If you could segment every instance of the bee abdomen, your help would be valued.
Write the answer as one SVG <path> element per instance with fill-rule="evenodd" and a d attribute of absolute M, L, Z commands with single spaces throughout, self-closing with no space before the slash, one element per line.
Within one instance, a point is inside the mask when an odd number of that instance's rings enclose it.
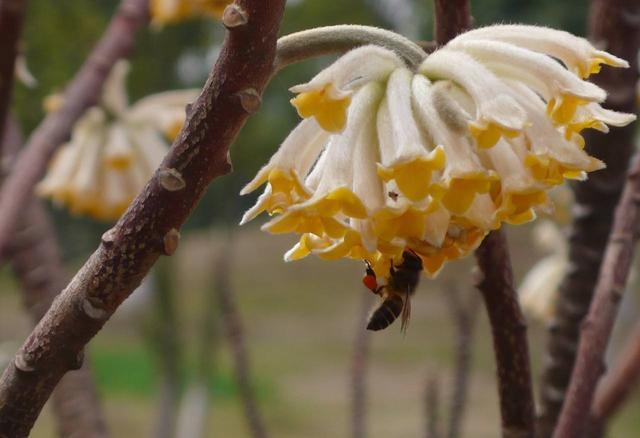
<path fill-rule="evenodd" d="M 369 330 L 376 331 L 384 329 L 393 323 L 398 318 L 402 311 L 404 304 L 402 297 L 398 295 L 392 295 L 383 300 L 383 301 L 370 315 L 368 324 L 366 328 Z"/>

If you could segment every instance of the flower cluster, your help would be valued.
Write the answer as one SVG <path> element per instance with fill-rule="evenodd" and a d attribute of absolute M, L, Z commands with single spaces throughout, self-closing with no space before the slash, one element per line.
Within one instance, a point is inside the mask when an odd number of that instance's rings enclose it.
<path fill-rule="evenodd" d="M 36 188 L 37 193 L 67 207 L 72 213 L 90 216 L 102 220 L 116 220 L 144 186 L 168 150 L 166 138 L 173 139 L 183 124 L 185 115 L 184 110 L 186 104 L 195 99 L 197 93 L 192 90 L 166 92 L 145 97 L 129 108 L 125 85 L 125 77 L 129 68 L 128 63 L 122 61 L 115 65 L 105 85 L 100 106 L 90 108 L 74 127 L 70 142 L 60 147 L 53 159 L 45 177 Z M 61 98 L 49 99 L 47 104 L 54 111 Z"/>
<path fill-rule="evenodd" d="M 150 11 L 153 23 L 157 25 L 165 25 L 181 21 L 191 17 L 202 15 L 210 16 L 218 19 L 221 18 L 225 8 L 233 0 L 151 0 L 150 5 Z"/>
<path fill-rule="evenodd" d="M 266 183 L 264 193 L 242 219 L 243 224 L 265 211 L 274 217 L 262 227 L 272 233 L 300 233 L 300 240 L 284 257 L 293 261 L 312 253 L 329 260 L 344 257 L 369 260 L 378 274 L 388 276 L 390 262 L 398 262 L 405 247 L 421 256 L 426 273 L 435 275 L 446 261 L 462 257 L 477 247 L 485 235 L 505 223 L 521 224 L 535 219 L 537 209 L 550 208 L 547 191 L 567 179 L 585 179 L 586 173 L 603 168 L 604 164 L 586 153 L 580 132 L 587 127 L 607 132 L 607 125 L 622 126 L 634 120 L 636 116 L 606 110 L 599 104 L 606 99 L 605 91 L 584 79 L 604 65 L 628 67 L 627 62 L 592 46 L 588 41 L 559 30 L 521 25 L 497 25 L 466 32 L 424 59 L 418 67 L 408 66 L 398 55 L 381 47 L 367 46 L 350 51 L 307 83 L 291 88 L 298 95 L 292 101 L 303 120 L 291 133 L 270 161 L 242 191 L 245 195 Z"/>

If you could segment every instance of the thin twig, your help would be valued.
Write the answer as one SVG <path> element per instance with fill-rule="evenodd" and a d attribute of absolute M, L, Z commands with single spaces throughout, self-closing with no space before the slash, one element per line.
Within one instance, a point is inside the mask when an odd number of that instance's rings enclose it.
<path fill-rule="evenodd" d="M 461 298 L 461 293 L 456 286 L 448 288 L 445 294 L 450 312 L 456 328 L 456 346 L 454 376 L 453 388 L 449 408 L 449 417 L 447 433 L 447 438 L 458 438 L 462 427 L 466 404 L 473 338 L 474 329 L 477 318 L 480 302 L 479 296 L 475 294 L 467 300 Z"/>
<path fill-rule="evenodd" d="M 581 327 L 580 340 L 575 365 L 566 398 L 553 436 L 557 438 L 572 437 L 580 437 L 585 429 L 584 413 L 589 411 L 597 384 L 605 369 L 604 354 L 617 313 L 619 302 L 626 287 L 629 271 L 635 250 L 634 246 L 639 236 L 640 208 L 640 155 L 636 155 L 628 175 L 628 179 L 619 204 L 615 211 L 613 227 L 606 249 L 594 295 L 589 311 Z"/>
<path fill-rule="evenodd" d="M 240 23 L 229 30 L 217 62 L 201 94 L 189 109 L 184 127 L 154 176 L 115 226 L 103 235 L 101 244 L 58 298 L 28 338 L 0 379 L 0 433 L 18 438 L 27 436 L 44 403 L 63 374 L 78 363 L 81 350 L 97 333 L 122 302 L 132 293 L 161 254 L 174 254 L 179 241 L 179 230 L 213 179 L 230 171 L 228 150 L 249 115 L 259 108 L 262 91 L 272 73 L 278 31 L 285 0 L 237 0 L 233 6 L 245 19 L 235 21 Z"/>
<path fill-rule="evenodd" d="M 29 203 L 34 187 L 42 176 L 53 153 L 69 137 L 72 127 L 87 109 L 97 103 L 104 83 L 112 67 L 118 59 L 128 56 L 134 47 L 136 31 L 147 24 L 149 17 L 147 0 L 122 0 L 121 5 L 101 39 L 65 91 L 61 108 L 49 114 L 31 135 L 16 161 L 14 168 L 0 191 L 0 257 L 4 257 L 13 232 L 24 209 Z"/>
<path fill-rule="evenodd" d="M 606 375 L 597 390 L 591 409 L 590 437 L 602 436 L 607 424 L 616 414 L 629 398 L 640 382 L 640 321 L 635 327 L 630 336 L 627 344 L 617 360 L 614 369 Z"/>
<path fill-rule="evenodd" d="M 469 0 L 434 0 L 434 10 L 435 40 L 438 45 L 443 45 L 456 36 L 472 27 L 472 20 Z"/>
<path fill-rule="evenodd" d="M 232 248 L 233 242 L 230 233 L 225 249 L 221 251 L 215 266 L 215 276 L 214 287 L 217 297 L 222 319 L 223 331 L 231 349 L 234 365 L 235 376 L 250 433 L 253 438 L 266 438 L 268 435 L 264 420 L 259 409 L 255 394 L 255 387 L 251 372 L 250 362 L 246 345 L 242 321 L 230 282 L 230 261 L 233 252 Z"/>
<path fill-rule="evenodd" d="M 15 65 L 19 50 L 19 44 L 23 26 L 25 12 L 27 4 L 27 0 L 2 0 L 0 3 L 0 28 L 2 36 L 0 39 L 0 139 L 4 138 L 3 131 L 11 103 L 11 99 L 13 92 Z"/>
<path fill-rule="evenodd" d="M 425 438 L 440 438 L 440 400 L 438 380 L 434 375 L 427 380 L 425 394 L 425 405 L 426 429 Z"/>
<path fill-rule="evenodd" d="M 158 261 L 154 270 L 151 285 L 153 296 L 156 306 L 156 310 L 151 329 L 152 343 L 156 349 L 159 365 L 160 384 L 153 438 L 173 438 L 176 427 L 176 418 L 180 396 L 181 378 L 181 362 L 180 334 L 172 272 L 174 268 L 171 258 L 166 258 Z"/>
<path fill-rule="evenodd" d="M 366 413 L 367 385 L 367 376 L 370 344 L 371 342 L 371 332 L 365 329 L 370 311 L 373 301 L 372 299 L 373 295 L 368 291 L 364 291 L 360 313 L 357 323 L 350 372 L 351 392 L 352 438 L 363 438 L 367 436 L 367 430 L 366 423 L 367 417 Z"/>
<path fill-rule="evenodd" d="M 636 124 L 613 130 L 607 135 L 593 130 L 588 131 L 585 136 L 587 152 L 606 163 L 607 168 L 591 174 L 588 180 L 574 185 L 575 203 L 569 242 L 569 268 L 561 286 L 553 322 L 550 326 L 542 379 L 540 409 L 536 432 L 540 438 L 547 438 L 551 436 L 564 399 L 574 365 L 578 342 L 580 324 L 588 311 L 613 219 L 613 213 L 622 191 L 634 141 Z M 637 0 L 593 0 L 591 4 L 590 38 L 595 44 L 612 53 L 629 61 L 632 66 L 628 69 L 604 68 L 600 74 L 594 76 L 594 81 L 608 92 L 607 107 L 617 111 L 632 112 L 636 110 L 635 89 L 638 78 L 637 56 L 640 39 L 640 27 L 628 19 L 632 16 L 637 17 L 640 12 Z"/>
<path fill-rule="evenodd" d="M 23 216 L 21 225 L 14 235 L 10 248 L 10 256 L 12 267 L 21 285 L 25 303 L 34 324 L 38 323 L 67 281 L 67 276 L 64 270 L 60 251 L 53 226 L 44 207 L 40 201 L 33 199 Z M 59 435 L 63 437 L 72 437 L 103 438 L 108 436 L 106 424 L 100 404 L 94 379 L 86 362 L 80 369 L 66 374 L 55 389 L 53 396 L 53 406 L 58 424 Z M 14 154 L 21 143 L 17 125 L 13 122 L 5 132 L 9 141 L 4 141 L 3 153 L 5 157 Z M 12 159 L 3 160 L 3 165 L 7 165 Z"/>
<path fill-rule="evenodd" d="M 491 325 L 497 366 L 497 372 L 502 422 L 502 437 L 532 438 L 534 434 L 534 406 L 526 328 L 526 324 L 518 303 L 517 295 L 513 283 L 513 277 L 506 239 L 502 230 L 490 232 L 476 252 L 480 276 L 477 286 L 483 297 Z"/>

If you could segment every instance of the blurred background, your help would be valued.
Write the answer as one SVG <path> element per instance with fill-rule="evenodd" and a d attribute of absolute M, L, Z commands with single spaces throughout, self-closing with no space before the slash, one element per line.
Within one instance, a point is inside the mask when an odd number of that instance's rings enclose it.
<path fill-rule="evenodd" d="M 233 174 L 216 180 L 181 233 L 183 238 L 176 256 L 161 261 L 141 288 L 131 297 L 89 346 L 90 363 L 113 437 L 168 436 L 167 431 L 205 412 L 205 436 L 235 437 L 258 436 L 262 427 L 270 437 L 352 437 L 352 367 L 363 367 L 366 389 L 364 424 L 370 438 L 426 436 L 430 404 L 437 393 L 440 424 L 446 425 L 461 351 L 470 356 L 469 385 L 462 437 L 498 437 L 499 417 L 491 339 L 486 317 L 473 288 L 473 258 L 447 266 L 436 281 L 424 279 L 414 298 L 411 323 L 407 335 L 401 335 L 398 324 L 370 336 L 364 334 L 363 315 L 375 302 L 361 283 L 363 265 L 356 262 L 324 262 L 311 258 L 286 265 L 281 256 L 294 242 L 293 236 L 264 236 L 257 222 L 240 228 L 236 224 L 255 198 L 235 195 L 269 157 L 298 120 L 287 88 L 305 81 L 332 59 L 318 59 L 284 69 L 268 86 L 260 113 L 251 118 L 232 148 Z M 40 84 L 32 90 L 18 84 L 14 109 L 25 133 L 30 132 L 43 117 L 42 101 L 46 96 L 63 89 L 103 31 L 118 3 L 114 0 L 66 0 L 62 1 L 30 0 L 23 47 L 29 68 Z M 130 101 L 165 90 L 202 86 L 224 36 L 222 24 L 209 19 L 196 19 L 176 25 L 145 30 L 140 36 L 128 81 Z M 394 29 L 415 40 L 429 40 L 432 34 L 431 2 L 426 0 L 342 0 L 338 2 L 290 0 L 285 15 L 282 34 L 317 26 L 346 23 L 374 25 Z M 476 0 L 471 3 L 477 26 L 505 21 L 539 24 L 584 34 L 588 4 L 587 0 L 519 2 L 504 0 Z M 100 236 L 111 225 L 73 216 L 50 205 L 68 273 L 73 274 L 99 242 Z M 10 359 L 31 328 L 13 272 L 7 267 L 0 272 L 0 363 Z M 508 230 L 517 281 L 547 252 L 533 244 L 533 225 Z M 614 421 L 611 437 L 635 437 L 640 429 L 639 396 Z M 538 378 L 545 337 L 544 323 L 531 318 L 529 331 L 534 377 Z M 56 436 L 52 412 L 46 408 L 32 434 L 39 438 Z M 627 300 L 618 332 L 623 333 L 638 311 L 635 300 Z M 461 311 L 475 322 L 460 325 Z"/>

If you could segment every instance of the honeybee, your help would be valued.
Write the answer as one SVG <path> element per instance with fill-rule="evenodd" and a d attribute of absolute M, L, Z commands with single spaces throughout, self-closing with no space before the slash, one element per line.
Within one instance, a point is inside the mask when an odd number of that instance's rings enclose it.
<path fill-rule="evenodd" d="M 395 267 L 392 263 L 386 284 L 379 286 L 376 275 L 369 262 L 365 260 L 366 266 L 366 273 L 363 279 L 364 285 L 374 293 L 382 297 L 382 302 L 371 312 L 366 329 L 376 331 L 384 329 L 390 325 L 402 314 L 401 331 L 405 332 L 409 321 L 411 309 L 410 297 L 415 292 L 423 266 L 421 258 L 411 250 L 404 250 L 403 255 L 403 261 Z"/>

